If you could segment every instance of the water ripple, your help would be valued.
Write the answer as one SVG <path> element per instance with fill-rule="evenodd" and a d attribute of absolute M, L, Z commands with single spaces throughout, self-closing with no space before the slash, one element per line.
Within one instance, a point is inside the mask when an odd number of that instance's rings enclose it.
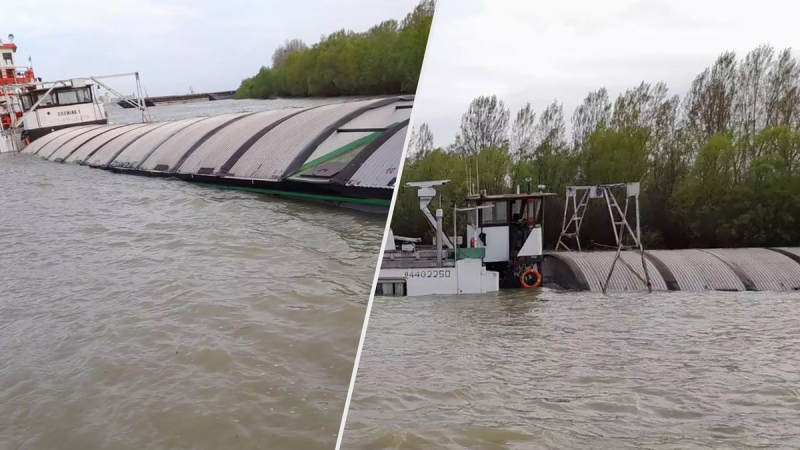
<path fill-rule="evenodd" d="M 800 300 L 799 294 L 739 293 L 616 295 L 561 293 L 546 290 L 536 293 L 517 291 L 484 296 L 421 298 L 375 298 L 344 440 L 346 449 L 483 448 L 487 449 L 530 448 L 799 448 L 800 444 Z"/>
<path fill-rule="evenodd" d="M 0 448 L 161 449 L 186 448 L 332 448 L 335 441 L 384 225 L 382 219 L 321 205 L 196 186 L 181 181 L 119 175 L 78 166 L 51 163 L 26 155 L 0 155 L 0 389 Z"/>

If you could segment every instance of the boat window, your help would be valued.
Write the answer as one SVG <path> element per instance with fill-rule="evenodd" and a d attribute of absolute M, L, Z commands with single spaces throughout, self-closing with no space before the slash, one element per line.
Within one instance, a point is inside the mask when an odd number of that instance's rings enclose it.
<path fill-rule="evenodd" d="M 86 87 L 76 91 L 78 98 L 78 102 L 81 103 L 91 102 L 92 100 L 91 89 L 90 87 Z"/>
<path fill-rule="evenodd" d="M 3 55 L 3 62 L 7 65 L 12 65 L 12 53 L 6 52 L 4 52 Z"/>
<path fill-rule="evenodd" d="M 504 225 L 508 223 L 508 203 L 505 201 L 498 201 L 493 203 L 493 208 L 481 209 L 482 219 L 482 225 Z"/>
<path fill-rule="evenodd" d="M 60 105 L 69 105 L 82 103 L 86 103 L 91 101 L 91 95 L 90 91 L 88 87 L 85 88 L 61 91 L 58 92 L 58 101 Z"/>
<path fill-rule="evenodd" d="M 520 217 L 521 215 L 522 208 L 523 202 L 520 200 L 516 200 L 512 202 L 512 219 L 515 217 Z"/>
<path fill-rule="evenodd" d="M 58 97 L 58 101 L 60 105 L 69 105 L 73 104 L 78 103 L 77 99 L 77 95 L 76 91 L 61 91 L 57 93 Z"/>
<path fill-rule="evenodd" d="M 39 106 L 48 106 L 57 104 L 57 102 L 53 94 L 54 93 L 51 93 L 44 96 L 44 94 L 39 94 L 39 98 L 43 99 L 40 101 Z"/>
<path fill-rule="evenodd" d="M 469 225 L 476 226 L 478 225 L 478 210 L 472 210 L 467 212 L 467 222 Z M 471 206 L 475 206 L 473 205 L 468 205 Z"/>
<path fill-rule="evenodd" d="M 535 225 L 538 219 L 538 214 L 541 207 L 541 202 L 534 199 L 527 199 L 524 210 L 524 217 L 528 224 L 531 225 Z"/>
<path fill-rule="evenodd" d="M 23 95 L 21 98 L 22 105 L 23 111 L 28 111 L 31 107 L 33 105 L 33 101 L 31 97 L 31 95 Z"/>

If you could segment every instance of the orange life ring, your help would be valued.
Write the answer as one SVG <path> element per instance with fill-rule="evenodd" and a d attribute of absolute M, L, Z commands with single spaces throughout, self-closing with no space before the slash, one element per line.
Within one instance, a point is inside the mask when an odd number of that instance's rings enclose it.
<path fill-rule="evenodd" d="M 520 277 L 520 281 L 521 285 L 525 288 L 536 288 L 540 286 L 542 282 L 542 277 L 540 273 L 535 269 L 527 269 L 522 273 Z M 536 282 L 532 284 L 528 284 L 526 281 L 526 276 L 531 275 L 531 274 L 535 276 Z"/>

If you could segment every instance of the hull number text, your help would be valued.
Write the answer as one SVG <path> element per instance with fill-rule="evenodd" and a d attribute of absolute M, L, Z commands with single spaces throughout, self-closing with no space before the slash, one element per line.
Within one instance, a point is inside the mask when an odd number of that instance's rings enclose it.
<path fill-rule="evenodd" d="M 432 270 L 410 270 L 405 272 L 405 276 L 408 278 L 447 278 L 451 277 L 451 270 L 447 269 L 434 269 Z"/>

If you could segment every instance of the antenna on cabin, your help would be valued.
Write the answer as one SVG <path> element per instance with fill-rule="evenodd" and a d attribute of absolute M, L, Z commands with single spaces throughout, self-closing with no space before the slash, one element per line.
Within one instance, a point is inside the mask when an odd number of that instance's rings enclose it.
<path fill-rule="evenodd" d="M 475 192 L 480 193 L 480 189 L 479 172 L 478 168 L 479 152 L 476 152 L 475 156 L 476 176 L 476 181 L 477 187 Z"/>
<path fill-rule="evenodd" d="M 14 34 L 8 34 L 8 38 L 11 44 L 12 43 L 13 43 L 15 37 Z"/>
<path fill-rule="evenodd" d="M 468 159 L 467 161 L 466 155 L 464 155 L 465 167 L 465 172 L 467 177 L 467 181 L 468 193 L 470 196 L 472 193 L 471 180 L 471 176 L 469 168 Z"/>

